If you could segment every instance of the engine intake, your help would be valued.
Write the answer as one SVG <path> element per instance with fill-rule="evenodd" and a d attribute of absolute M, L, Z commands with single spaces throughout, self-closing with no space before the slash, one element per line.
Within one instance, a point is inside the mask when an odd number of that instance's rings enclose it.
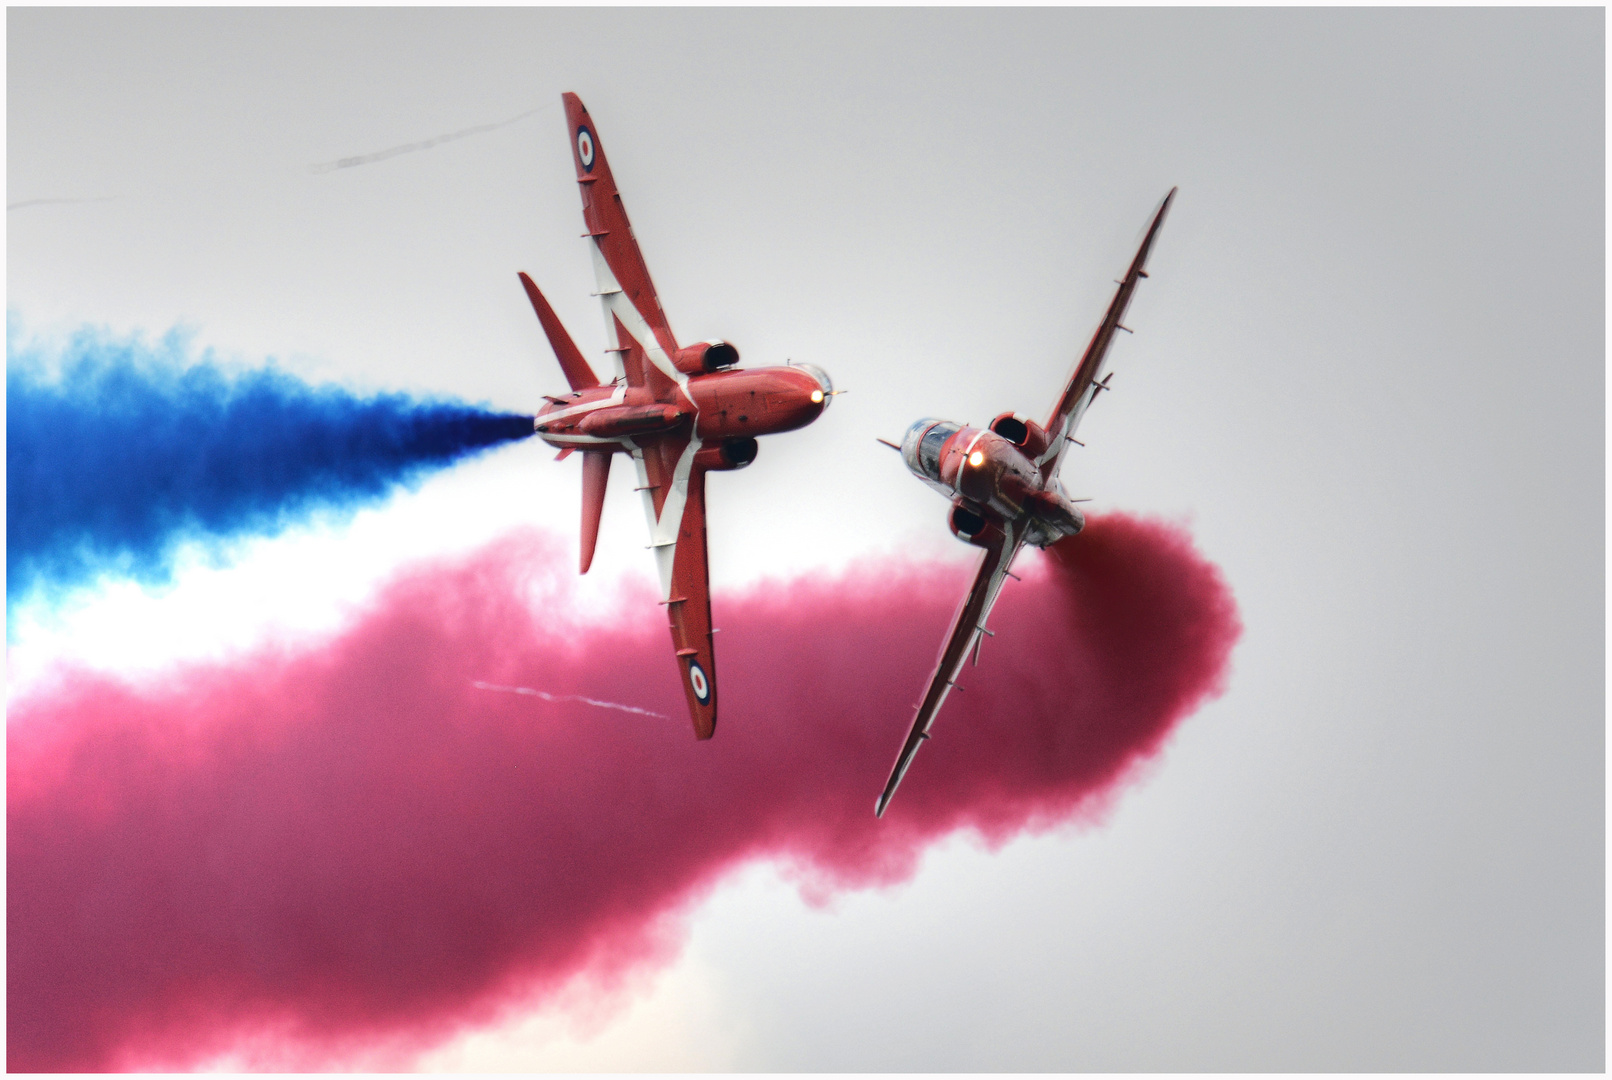
<path fill-rule="evenodd" d="M 744 468 L 755 460 L 759 449 L 757 440 L 753 438 L 728 438 L 715 445 L 703 446 L 695 455 L 693 465 L 706 471 L 729 471 Z"/>
<path fill-rule="evenodd" d="M 1009 441 L 1032 460 L 1037 459 L 1044 453 L 1050 444 L 1052 437 L 1034 421 L 1015 413 L 1003 413 L 994 419 L 989 427 L 991 431 Z"/>
<path fill-rule="evenodd" d="M 686 374 L 710 373 L 732 367 L 739 362 L 739 353 L 736 347 L 718 338 L 681 348 L 672 359 L 677 369 Z"/>
<path fill-rule="evenodd" d="M 948 517 L 948 524 L 956 537 L 974 546 L 989 547 L 1003 540 L 1003 536 L 999 525 L 960 500 L 953 503 L 952 509 Z"/>

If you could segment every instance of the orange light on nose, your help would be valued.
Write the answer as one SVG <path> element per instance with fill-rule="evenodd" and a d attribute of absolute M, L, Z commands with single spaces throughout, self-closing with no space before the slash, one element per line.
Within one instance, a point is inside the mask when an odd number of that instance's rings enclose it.
<path fill-rule="evenodd" d="M 821 403 L 824 399 L 824 393 L 819 389 L 814 389 L 810 395 L 810 400 L 814 403 Z"/>
<path fill-rule="evenodd" d="M 969 455 L 968 460 L 969 464 L 975 467 L 981 466 L 985 455 L 980 451 L 976 450 Z"/>

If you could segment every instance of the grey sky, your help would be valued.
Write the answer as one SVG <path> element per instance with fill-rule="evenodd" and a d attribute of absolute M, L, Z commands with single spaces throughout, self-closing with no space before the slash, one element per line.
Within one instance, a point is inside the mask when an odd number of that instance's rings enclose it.
<path fill-rule="evenodd" d="M 700 979 L 711 1006 L 688 1024 L 693 1067 L 765 1069 L 1600 1069 L 1604 1067 L 1604 11 L 1560 10 L 9 10 L 7 204 L 46 200 L 8 214 L 8 306 L 32 329 L 94 322 L 158 332 L 183 321 L 216 347 L 374 386 L 437 390 L 526 409 L 563 384 L 514 276 L 530 271 L 590 358 L 604 345 L 557 95 L 573 89 L 589 104 L 673 327 L 683 339 L 727 336 L 752 364 L 812 360 L 849 390 L 814 427 L 767 443 L 755 468 L 712 481 L 712 571 L 718 587 L 888 550 L 965 555 L 944 529 L 943 504 L 875 443 L 925 414 L 979 422 L 1006 408 L 1045 413 L 1159 197 L 1182 188 L 1112 361 L 1115 389 L 1088 418 L 1064 483 L 1105 506 L 1183 516 L 1235 588 L 1247 627 L 1228 695 L 1191 720 L 1104 826 L 1019 842 L 993 855 L 959 841 L 932 855 L 914 884 L 810 910 L 772 873 L 752 870 L 701 909 L 678 979 Z M 498 459 L 531 520 L 574 531 L 578 475 L 532 445 Z M 638 507 L 618 489 L 606 509 L 599 563 L 645 572 Z M 532 108 L 519 122 L 371 164 L 316 174 L 310 167 L 502 122 Z"/>

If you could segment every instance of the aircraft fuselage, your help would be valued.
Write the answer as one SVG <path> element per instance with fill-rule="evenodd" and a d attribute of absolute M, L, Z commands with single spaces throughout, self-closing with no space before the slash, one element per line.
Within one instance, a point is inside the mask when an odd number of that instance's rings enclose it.
<path fill-rule="evenodd" d="M 562 397 L 550 398 L 534 418 L 535 431 L 543 440 L 556 448 L 629 451 L 623 439 L 673 431 L 692 422 L 694 436 L 704 443 L 723 443 L 798 429 L 811 423 L 824 411 L 833 386 L 822 371 L 808 364 L 745 370 L 734 369 L 690 376 L 679 386 L 671 401 L 658 400 L 649 388 L 618 383 L 583 389 Z"/>
<path fill-rule="evenodd" d="M 910 426 L 900 449 L 909 471 L 954 502 L 948 521 L 955 536 L 977 546 L 988 546 L 1009 523 L 1031 543 L 1042 548 L 1084 528 L 1084 516 L 1062 491 L 1055 478 L 1044 487 L 1036 458 L 1048 451 L 1048 436 L 1038 425 L 1009 413 L 997 418 L 987 430 L 927 417 Z"/>

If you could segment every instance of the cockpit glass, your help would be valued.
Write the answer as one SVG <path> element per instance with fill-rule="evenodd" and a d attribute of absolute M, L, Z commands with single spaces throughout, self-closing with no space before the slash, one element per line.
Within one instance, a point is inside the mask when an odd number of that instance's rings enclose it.
<path fill-rule="evenodd" d="M 946 422 L 936 424 L 924 434 L 919 445 L 917 455 L 920 467 L 927 475 L 938 479 L 940 454 L 943 444 L 961 428 L 958 424 Z"/>

